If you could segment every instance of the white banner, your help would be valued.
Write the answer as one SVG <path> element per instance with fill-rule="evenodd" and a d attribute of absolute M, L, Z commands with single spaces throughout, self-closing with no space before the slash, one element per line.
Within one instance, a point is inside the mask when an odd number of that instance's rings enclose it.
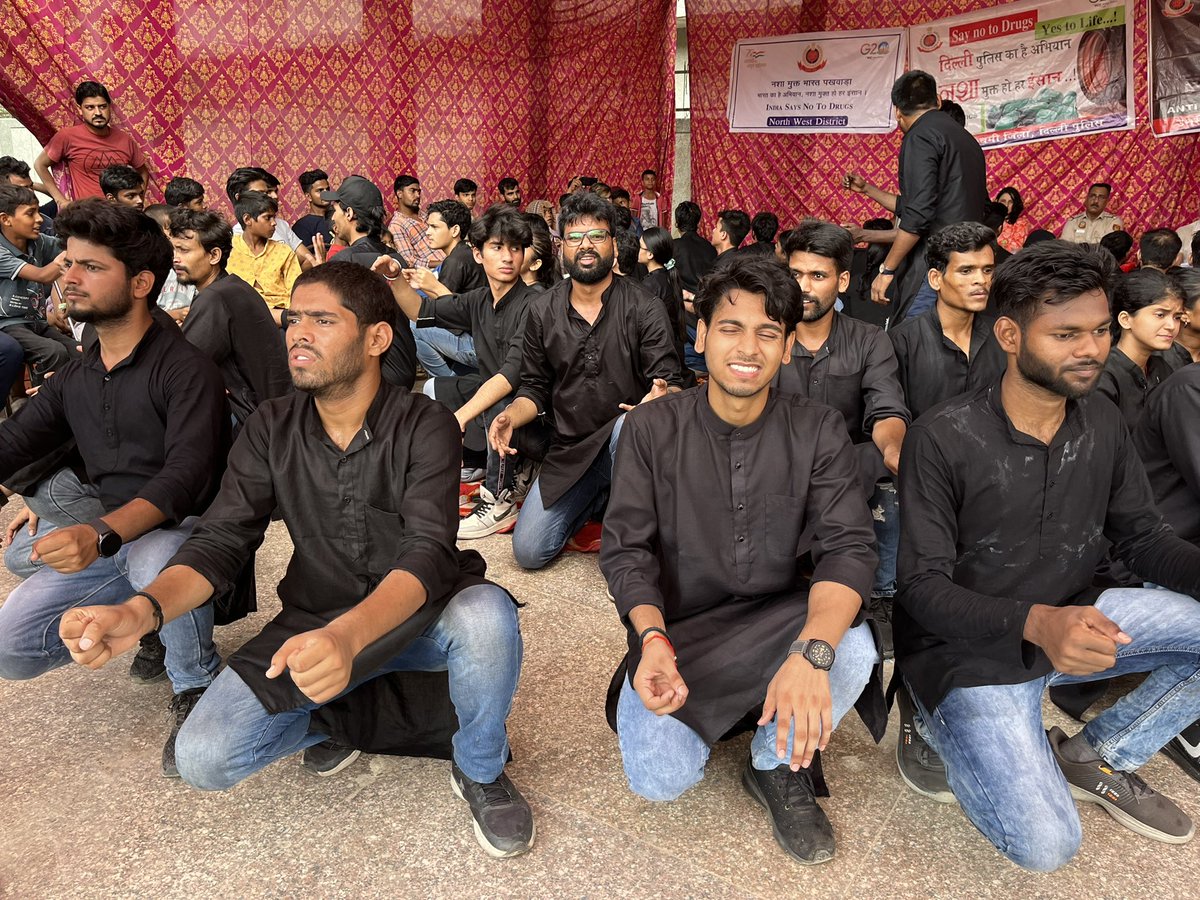
<path fill-rule="evenodd" d="M 911 27 L 911 67 L 929 72 L 937 81 L 941 95 L 964 106 L 967 127 L 985 148 L 1134 128 L 1133 33 L 1133 0 L 1034 0 L 995 6 L 977 12 Z"/>
<path fill-rule="evenodd" d="M 896 127 L 890 100 L 891 86 L 905 68 L 905 28 L 896 29 L 814 33 L 737 41 L 733 51 L 727 112 L 730 132 L 797 133 L 887 133 Z"/>

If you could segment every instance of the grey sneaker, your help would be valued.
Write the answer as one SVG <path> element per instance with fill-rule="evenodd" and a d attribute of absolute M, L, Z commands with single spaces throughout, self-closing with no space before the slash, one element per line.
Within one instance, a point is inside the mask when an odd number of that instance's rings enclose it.
<path fill-rule="evenodd" d="M 339 744 L 331 740 L 327 740 L 306 749 L 303 754 L 302 761 L 303 768 L 312 773 L 319 776 L 331 776 L 350 766 L 361 754 L 358 749 Z"/>
<path fill-rule="evenodd" d="M 518 513 L 517 503 L 511 499 L 500 500 L 495 497 L 486 488 L 481 488 L 479 494 L 480 501 L 471 514 L 462 519 L 459 525 L 458 540 L 478 539 L 514 528 Z"/>
<path fill-rule="evenodd" d="M 540 473 L 541 463 L 524 458 L 514 474 L 514 482 L 510 498 L 518 503 L 523 502 L 537 477 Z"/>
<path fill-rule="evenodd" d="M 756 770 L 749 759 L 742 775 L 742 783 L 745 789 L 767 812 L 776 841 L 787 854 L 802 864 L 813 865 L 829 861 L 835 856 L 835 842 L 831 824 L 816 799 L 811 773 L 804 769 L 794 772 L 785 764 L 771 770 Z"/>
<path fill-rule="evenodd" d="M 903 781 L 914 791 L 935 801 L 948 804 L 957 802 L 948 782 L 944 764 L 936 752 L 920 735 L 915 720 L 916 711 L 906 685 L 902 683 L 896 693 L 899 715 L 900 733 L 897 744 L 896 755 L 899 772 Z"/>
<path fill-rule="evenodd" d="M 1056 725 L 1047 734 L 1054 755 L 1069 785 L 1071 794 L 1077 801 L 1097 803 L 1119 823 L 1142 836 L 1167 843 L 1180 844 L 1190 841 L 1194 834 L 1194 825 L 1185 813 L 1172 801 L 1153 790 L 1136 773 L 1116 771 L 1097 755 L 1085 762 L 1073 762 L 1063 757 L 1060 746 L 1070 738 Z"/>
<path fill-rule="evenodd" d="M 529 805 L 509 778 L 502 772 L 496 781 L 486 784 L 477 783 L 465 776 L 456 764 L 452 763 L 451 784 L 456 796 L 468 802 L 474 822 L 474 829 L 478 842 L 489 855 L 495 858 L 513 857 L 530 851 L 537 835 Z"/>
<path fill-rule="evenodd" d="M 131 664 L 129 671 L 129 677 L 137 683 L 149 684 L 161 681 L 167 677 L 165 665 L 165 647 L 158 634 L 151 633 L 141 637 L 139 648 Z"/>

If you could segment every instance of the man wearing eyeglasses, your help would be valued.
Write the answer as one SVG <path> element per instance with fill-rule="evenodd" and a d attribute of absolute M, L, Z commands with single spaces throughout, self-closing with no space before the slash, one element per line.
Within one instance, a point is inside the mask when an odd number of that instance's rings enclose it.
<path fill-rule="evenodd" d="M 681 369 L 664 306 L 644 291 L 634 280 L 614 275 L 613 206 L 593 194 L 581 192 L 564 201 L 560 218 L 564 266 L 569 276 L 529 312 L 519 386 L 513 401 L 492 423 L 488 437 L 498 453 L 513 455 L 512 431 L 548 414 L 553 417 L 554 436 L 540 473 L 526 497 L 513 534 L 513 553 L 518 564 L 527 569 L 541 569 L 559 555 L 569 538 L 606 504 L 622 412 L 681 388 Z"/>

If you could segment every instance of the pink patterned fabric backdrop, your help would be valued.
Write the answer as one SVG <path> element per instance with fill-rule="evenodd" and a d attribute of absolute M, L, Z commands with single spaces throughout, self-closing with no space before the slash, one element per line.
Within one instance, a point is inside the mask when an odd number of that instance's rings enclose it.
<path fill-rule="evenodd" d="M 674 7 L 670 0 L 409 0 L 101 0 L 16 0 L 0 5 L 0 99 L 44 144 L 55 130 L 76 121 L 72 97 L 74 85 L 87 78 L 106 83 L 116 103 L 117 121 L 141 142 L 160 187 L 173 175 L 190 175 L 205 184 L 210 202 L 223 209 L 225 177 L 238 165 L 263 165 L 282 179 L 284 212 L 295 215 L 302 205 L 294 177 L 319 165 L 337 182 L 347 174 L 361 173 L 377 181 L 387 198 L 395 175 L 412 171 L 422 179 L 426 201 L 451 195 L 453 181 L 464 176 L 479 182 L 482 203 L 494 202 L 499 178 L 518 178 L 526 199 L 559 197 L 572 174 L 593 174 L 614 184 L 634 185 L 644 167 L 657 168 L 668 186 L 674 147 Z"/>
<path fill-rule="evenodd" d="M 752 214 L 759 209 L 774 209 L 786 228 L 807 214 L 837 221 L 860 221 L 882 214 L 873 201 L 841 189 L 842 174 L 855 170 L 880 187 L 895 191 L 899 135 L 772 135 L 728 133 L 726 113 L 730 57 L 736 39 L 797 33 L 911 25 L 995 5 L 977 0 L 929 0 L 865 3 L 842 0 L 796 2 L 765 0 L 687 0 L 689 51 L 691 66 L 693 196 L 706 212 L 706 223 L 718 209 L 740 207 Z M 1088 183 L 1109 180 L 1115 185 L 1110 210 L 1123 216 L 1128 229 L 1136 235 L 1150 227 L 1176 227 L 1200 218 L 1200 135 L 1155 139 L 1149 129 L 1146 93 L 1146 5 L 1137 2 L 1133 67 L 1136 81 L 1137 127 L 1135 131 L 1087 136 L 990 151 L 986 155 L 991 193 L 1011 183 L 1022 193 L 1031 226 L 1057 229 L 1065 217 L 1079 211 Z"/>

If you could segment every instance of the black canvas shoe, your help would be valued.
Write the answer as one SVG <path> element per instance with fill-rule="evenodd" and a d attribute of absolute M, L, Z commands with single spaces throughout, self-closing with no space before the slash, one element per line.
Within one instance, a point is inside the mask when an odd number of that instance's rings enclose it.
<path fill-rule="evenodd" d="M 172 778 L 179 777 L 175 756 L 176 739 L 180 729 L 204 692 L 205 688 L 199 688 L 184 691 L 173 696 L 169 708 L 171 716 L 173 720 L 171 730 L 162 752 L 162 768 L 164 776 Z"/>
<path fill-rule="evenodd" d="M 337 743 L 331 740 L 327 740 L 305 749 L 302 759 L 302 765 L 308 771 L 319 776 L 331 776 L 350 766 L 360 755 L 360 750 Z"/>
<path fill-rule="evenodd" d="M 955 803 L 956 800 L 948 782 L 944 765 L 934 749 L 921 737 L 915 722 L 915 708 L 906 686 L 902 682 L 895 694 L 899 710 L 900 730 L 896 752 L 898 768 L 902 779 L 913 791 L 941 803 Z"/>
<path fill-rule="evenodd" d="M 1065 758 L 1061 752 L 1061 747 L 1069 738 L 1058 726 L 1048 731 L 1048 738 L 1056 759 L 1069 785 L 1072 796 L 1078 801 L 1097 803 L 1117 821 L 1129 829 L 1143 836 L 1166 843 L 1181 844 L 1190 841 L 1194 834 L 1194 825 L 1185 813 L 1172 801 L 1153 790 L 1136 773 L 1116 771 L 1096 755 L 1084 762 L 1075 762 Z"/>
<path fill-rule="evenodd" d="M 1162 751 L 1190 776 L 1200 782 L 1200 720 L 1185 729 L 1165 746 Z"/>
<path fill-rule="evenodd" d="M 802 864 L 813 865 L 829 861 L 835 856 L 835 843 L 831 824 L 817 801 L 810 771 L 805 769 L 794 772 L 785 764 L 771 770 L 756 770 L 749 759 L 742 775 L 742 784 L 746 790 L 767 812 L 776 841 L 787 854 Z"/>
<path fill-rule="evenodd" d="M 455 794 L 468 802 L 473 819 L 476 838 L 485 851 L 494 858 L 508 858 L 528 852 L 533 846 L 536 836 L 536 830 L 529 805 L 509 778 L 502 772 L 496 780 L 487 784 L 481 784 L 473 781 L 463 774 L 456 764 L 452 763 L 451 784 Z"/>
<path fill-rule="evenodd" d="M 158 634 L 151 633 L 141 637 L 139 649 L 133 660 L 129 670 L 129 677 L 136 682 L 143 684 L 156 683 L 166 678 L 165 657 L 165 648 Z"/>

